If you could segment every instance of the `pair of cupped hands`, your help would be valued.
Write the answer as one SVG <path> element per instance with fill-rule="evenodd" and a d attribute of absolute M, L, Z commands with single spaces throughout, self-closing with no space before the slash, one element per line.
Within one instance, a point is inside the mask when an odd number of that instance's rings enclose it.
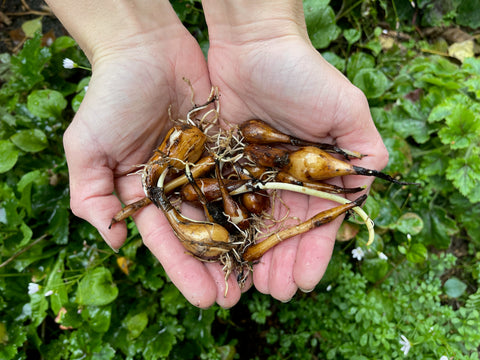
<path fill-rule="evenodd" d="M 162 10 L 161 17 L 148 9 L 150 2 L 143 2 L 116 24 L 110 25 L 110 31 L 94 28 L 87 36 L 70 13 L 62 8 L 61 1 L 50 0 L 50 5 L 86 53 L 92 65 L 93 73 L 84 101 L 63 137 L 70 177 L 72 212 L 95 226 L 111 248 L 120 249 L 128 233 L 125 224 L 120 223 L 108 228 L 111 219 L 121 208 L 121 202 L 129 204 L 143 197 L 144 193 L 138 176 L 125 176 L 135 165 L 145 163 L 172 124 L 168 112 L 170 106 L 173 118 L 183 118 L 192 107 L 190 89 L 183 79 L 189 79 L 195 91 L 195 99 L 198 104 L 206 100 L 213 85 L 218 87 L 220 94 L 221 118 L 234 125 L 253 118 L 261 119 L 290 134 L 309 140 L 335 143 L 339 146 L 369 155 L 355 163 L 367 168 L 380 169 L 386 165 L 388 156 L 381 138 L 372 121 L 367 101 L 363 94 L 338 71 L 326 62 L 310 43 L 305 26 L 301 2 L 279 16 L 270 16 L 265 9 L 259 9 L 255 19 L 235 13 L 235 9 L 227 9 L 229 2 L 204 1 L 204 9 L 209 30 L 210 44 L 207 61 L 197 42 L 181 23 L 172 8 Z M 192 304 L 204 308 L 216 303 L 223 307 L 231 307 L 239 301 L 242 292 L 254 285 L 257 290 L 282 301 L 289 301 L 298 290 L 311 291 L 321 279 L 330 260 L 341 219 L 283 242 L 267 253 L 253 267 L 253 274 L 243 289 L 239 288 L 234 275 L 229 277 L 226 297 L 224 275 L 220 264 L 202 262 L 187 253 L 172 231 L 161 211 L 151 204 L 133 216 L 145 245 L 160 262 L 171 280 Z M 290 209 L 290 215 L 304 220 L 336 204 L 327 201 L 294 193 L 283 192 L 281 196 Z M 371 184 L 371 178 L 351 176 L 333 180 L 337 185 L 353 187 Z M 142 17 L 131 12 L 143 12 Z"/>

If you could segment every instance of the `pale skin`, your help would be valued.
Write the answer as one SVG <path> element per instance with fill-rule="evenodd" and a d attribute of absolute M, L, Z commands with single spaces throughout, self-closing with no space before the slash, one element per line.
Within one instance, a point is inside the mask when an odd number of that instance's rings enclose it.
<path fill-rule="evenodd" d="M 191 107 L 189 90 L 182 78 L 189 78 L 195 90 L 196 102 L 200 103 L 207 98 L 212 84 L 219 87 L 221 94 L 221 115 L 226 121 L 236 123 L 253 118 L 260 118 L 298 137 L 319 141 L 334 141 L 342 147 L 370 155 L 358 161 L 361 166 L 379 170 L 387 164 L 388 156 L 382 141 L 372 122 L 365 97 L 340 73 L 327 63 L 311 45 L 306 34 L 301 1 L 205 0 L 203 4 L 209 29 L 210 45 L 207 63 L 195 39 L 186 31 L 167 1 L 129 0 L 103 1 L 47 0 L 48 4 L 83 49 L 92 64 L 93 73 L 86 97 L 64 136 L 64 142 L 70 176 L 72 212 L 95 226 L 108 244 L 115 249 L 121 248 L 126 236 L 126 226 L 118 223 L 108 231 L 108 225 L 113 215 L 120 210 L 121 204 L 113 192 L 125 203 L 130 203 L 144 196 L 139 177 L 124 175 L 135 165 L 146 161 L 169 127 L 167 107 L 172 106 L 174 116 L 182 117 Z M 229 289 L 226 298 L 224 278 L 220 265 L 202 262 L 185 253 L 184 248 L 175 237 L 162 213 L 151 205 L 135 214 L 134 219 L 145 244 L 160 262 L 173 282 L 193 305 L 204 308 L 216 303 L 224 307 L 232 307 L 240 299 L 241 291 L 232 275 L 229 280 Z M 298 289 L 309 292 L 319 282 L 329 262 L 340 220 L 279 244 L 254 266 L 253 283 L 258 290 L 282 301 L 288 301 Z M 292 214 L 305 219 L 334 204 L 325 200 L 308 198 L 303 195 L 284 192 L 283 196 Z M 364 177 L 336 179 L 337 184 L 353 187 L 371 184 L 372 179 Z"/>

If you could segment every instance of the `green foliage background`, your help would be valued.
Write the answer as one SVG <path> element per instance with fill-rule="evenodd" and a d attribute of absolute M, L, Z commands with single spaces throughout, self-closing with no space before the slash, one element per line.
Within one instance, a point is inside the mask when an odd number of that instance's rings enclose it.
<path fill-rule="evenodd" d="M 449 57 L 429 54 L 445 52 L 445 41 L 420 37 L 423 27 L 460 25 L 473 34 L 480 26 L 477 0 L 416 1 L 414 8 L 410 2 L 304 0 L 308 31 L 314 46 L 368 96 L 373 117 L 390 152 L 389 173 L 423 184 L 419 187 L 401 187 L 375 183 L 365 208 L 375 221 L 377 232 L 375 244 L 365 248 L 366 231 L 352 219 L 347 225 L 360 230 L 356 237 L 347 242 L 338 243 L 325 277 L 311 294 L 299 294 L 287 305 L 250 290 L 231 311 L 215 307 L 203 311 L 188 304 L 166 276 L 159 262 L 145 249 L 132 222 L 127 242 L 117 255 L 112 252 L 90 225 L 72 216 L 69 210 L 68 175 L 62 145 L 62 135 L 85 93 L 90 74 L 82 69 L 65 70 L 61 62 L 67 57 L 86 67 L 89 63 L 70 37 L 59 37 L 49 46 L 41 46 L 41 31 L 28 40 L 18 55 L 0 54 L 0 190 L 0 359 L 199 359 L 319 359 L 391 359 L 409 357 L 417 359 L 478 359 L 480 342 L 480 293 L 478 287 L 480 272 L 480 156 L 480 60 L 471 57 L 461 63 Z M 182 20 L 207 52 L 208 36 L 199 1 L 176 0 L 171 2 Z M 409 36 L 396 38 L 391 48 L 382 47 L 382 25 Z M 359 246 L 366 254 L 362 261 L 353 260 L 350 252 Z M 403 334 L 412 346 L 406 357 L 399 342 Z M 27 292 L 34 282 L 39 290 Z"/>

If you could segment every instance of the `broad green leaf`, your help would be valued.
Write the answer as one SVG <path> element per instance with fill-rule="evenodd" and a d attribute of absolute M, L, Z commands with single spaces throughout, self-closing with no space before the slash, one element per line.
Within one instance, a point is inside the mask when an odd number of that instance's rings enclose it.
<path fill-rule="evenodd" d="M 387 77 L 381 70 L 375 69 L 360 69 L 357 73 L 353 79 L 353 84 L 360 88 L 368 99 L 372 99 L 377 98 L 383 95 L 387 90 L 391 84 Z"/>
<path fill-rule="evenodd" d="M 142 312 L 131 316 L 130 315 L 123 321 L 123 325 L 124 325 L 128 331 L 128 339 L 132 340 L 138 337 L 148 325 L 148 316 L 146 312 Z"/>
<path fill-rule="evenodd" d="M 8 171 L 13 168 L 16 163 L 18 159 L 19 151 L 11 141 L 5 140 L 0 140 L 0 173 L 4 173 Z"/>
<path fill-rule="evenodd" d="M 400 217 L 395 224 L 390 227 L 405 234 L 415 235 L 421 232 L 423 228 L 423 221 L 421 217 L 417 214 L 412 212 L 407 212 Z"/>
<path fill-rule="evenodd" d="M 36 327 L 40 325 L 46 317 L 48 308 L 48 302 L 44 294 L 45 292 L 43 288 L 37 292 L 28 296 L 30 296 L 30 317 L 34 326 Z"/>
<path fill-rule="evenodd" d="M 347 29 L 343 31 L 343 35 L 347 41 L 349 45 L 351 45 L 358 41 L 361 37 L 361 31 L 356 29 Z"/>
<path fill-rule="evenodd" d="M 389 137 L 384 139 L 384 143 L 388 151 L 389 155 L 389 161 L 387 166 L 383 171 L 390 174 L 407 174 L 409 169 L 412 165 L 412 157 L 410 147 L 408 143 L 402 138 L 394 135 L 393 137 Z"/>
<path fill-rule="evenodd" d="M 75 46 L 76 44 L 75 40 L 72 38 L 68 36 L 61 36 L 57 38 L 56 38 L 52 45 L 52 49 L 53 53 L 57 53 L 59 52 Z"/>
<path fill-rule="evenodd" d="M 459 25 L 462 25 L 474 29 L 480 27 L 480 14 L 477 10 L 479 5 L 477 0 L 463 0 L 459 2 L 459 5 L 456 10 L 457 14 L 456 19 Z"/>
<path fill-rule="evenodd" d="M 450 145 L 452 149 L 460 149 L 469 147 L 472 144 L 479 142 L 480 136 L 480 117 L 471 110 L 463 106 L 458 106 L 453 109 L 451 113 L 446 116 L 446 126 L 441 129 L 438 133 L 442 143 Z"/>
<path fill-rule="evenodd" d="M 148 340 L 143 350 L 142 354 L 144 359 L 153 359 L 151 360 L 167 357 L 170 353 L 173 347 L 177 342 L 176 337 L 176 333 L 173 324 L 155 324 L 149 327 L 143 332 L 142 337 L 146 337 Z"/>
<path fill-rule="evenodd" d="M 467 289 L 467 285 L 456 277 L 451 277 L 445 282 L 444 286 L 445 292 L 449 297 L 453 298 L 457 298 L 461 296 L 466 290 Z"/>
<path fill-rule="evenodd" d="M 321 56 L 340 71 L 343 72 L 345 68 L 346 61 L 342 58 L 336 54 L 332 52 L 324 52 Z"/>
<path fill-rule="evenodd" d="M 368 281 L 374 283 L 380 280 L 387 274 L 389 267 L 388 262 L 377 257 L 373 258 L 365 259 L 361 262 L 361 271 L 362 273 Z"/>
<path fill-rule="evenodd" d="M 450 246 L 451 238 L 454 234 L 458 233 L 459 230 L 456 223 L 447 213 L 444 209 L 437 206 L 430 208 L 423 208 L 419 209 L 419 213 L 422 215 L 424 226 L 422 232 L 418 236 L 422 239 L 422 243 L 426 245 L 433 245 L 438 249 L 446 249 Z"/>
<path fill-rule="evenodd" d="M 465 196 L 468 198 L 471 193 L 478 185 L 480 181 L 480 159 L 477 154 L 472 154 L 467 158 L 458 157 L 450 159 L 446 174 L 447 179 L 451 180 L 456 188 Z"/>
<path fill-rule="evenodd" d="M 87 272 L 80 282 L 78 286 L 76 299 L 79 304 L 84 305 L 99 306 L 106 305 L 115 300 L 118 295 L 118 289 L 112 280 L 112 274 L 106 267 L 99 267 Z"/>
<path fill-rule="evenodd" d="M 335 24 L 335 14 L 332 8 L 328 5 L 329 1 L 321 0 L 304 0 L 303 3 L 305 18 L 307 26 L 307 30 L 311 41 L 314 47 L 318 49 L 326 48 L 329 44 L 339 36 L 341 32 L 340 28 Z"/>
<path fill-rule="evenodd" d="M 415 243 L 409 248 L 407 252 L 406 257 L 409 262 L 416 263 L 423 263 L 428 257 L 428 252 L 426 248 L 423 244 L 419 243 Z"/>
<path fill-rule="evenodd" d="M 42 31 L 42 18 L 40 17 L 38 18 L 26 21 L 21 25 L 21 27 L 26 36 L 30 38 L 34 37 L 37 32 L 41 33 Z"/>
<path fill-rule="evenodd" d="M 352 81 L 359 71 L 363 69 L 373 69 L 375 66 L 375 58 L 371 55 L 367 54 L 363 52 L 357 52 L 348 58 L 347 67 L 347 76 Z"/>
<path fill-rule="evenodd" d="M 27 101 L 27 108 L 32 114 L 41 118 L 46 118 L 53 117 L 57 118 L 60 117 L 62 110 L 67 106 L 67 102 L 64 97 L 61 93 L 55 90 L 46 89 L 44 90 L 38 90 L 34 91 L 28 96 Z"/>
<path fill-rule="evenodd" d="M 33 153 L 41 151 L 48 146 L 48 141 L 46 136 L 44 132 L 38 129 L 29 129 L 27 130 L 21 130 L 14 134 L 10 139 L 17 147 L 24 151 Z"/>
<path fill-rule="evenodd" d="M 111 310 L 111 306 L 86 306 L 82 311 L 81 315 L 84 321 L 86 321 L 91 329 L 98 333 L 103 333 L 107 332 L 110 327 L 112 311 Z"/>

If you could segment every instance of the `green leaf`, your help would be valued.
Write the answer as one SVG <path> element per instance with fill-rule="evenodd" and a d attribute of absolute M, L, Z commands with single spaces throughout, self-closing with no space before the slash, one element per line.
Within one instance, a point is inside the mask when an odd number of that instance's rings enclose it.
<path fill-rule="evenodd" d="M 402 138 L 398 136 L 394 135 L 393 137 L 389 137 L 384 139 L 384 143 L 388 151 L 389 155 L 389 161 L 387 166 L 384 170 L 384 172 L 392 174 L 407 174 L 409 169 L 412 165 L 412 157 L 410 147 L 408 143 Z"/>
<path fill-rule="evenodd" d="M 332 52 L 324 52 L 321 56 L 340 71 L 343 72 L 345 68 L 346 61 L 342 58 L 336 54 Z"/>
<path fill-rule="evenodd" d="M 457 298 L 461 296 L 465 291 L 467 289 L 467 285 L 456 277 L 452 277 L 445 282 L 444 286 L 445 292 L 449 297 L 453 298 Z"/>
<path fill-rule="evenodd" d="M 148 324 L 148 316 L 146 312 L 142 312 L 132 316 L 129 314 L 123 322 L 123 326 L 124 325 L 128 331 L 128 340 L 132 340 L 138 337 L 144 330 Z"/>
<path fill-rule="evenodd" d="M 37 32 L 41 33 L 42 31 L 42 18 L 40 17 L 35 19 L 29 20 L 24 22 L 21 27 L 26 36 L 30 38 L 34 37 Z"/>
<path fill-rule="evenodd" d="M 38 129 L 30 129 L 26 130 L 20 130 L 15 134 L 11 136 L 10 140 L 19 148 L 24 151 L 33 153 L 41 151 L 48 146 L 48 141 L 46 136 L 44 132 Z"/>
<path fill-rule="evenodd" d="M 446 116 L 446 127 L 443 127 L 438 133 L 442 143 L 450 145 L 452 149 L 459 149 L 466 148 L 479 141 L 480 135 L 480 117 L 471 110 L 461 105 L 454 108 L 451 113 Z"/>
<path fill-rule="evenodd" d="M 11 141 L 5 140 L 0 140 L 0 173 L 4 173 L 8 171 L 13 168 L 17 161 L 19 153 L 18 150 Z"/>
<path fill-rule="evenodd" d="M 76 46 L 76 43 L 74 39 L 68 36 L 61 36 L 57 38 L 56 38 L 52 45 L 52 49 L 53 53 L 57 53 L 72 47 Z"/>
<path fill-rule="evenodd" d="M 361 36 L 361 31 L 356 29 L 347 29 L 343 31 L 343 35 L 347 41 L 349 45 L 351 45 L 360 40 Z"/>
<path fill-rule="evenodd" d="M 111 317 L 112 313 L 111 306 L 86 306 L 82 311 L 81 315 L 84 321 L 88 323 L 90 328 L 94 331 L 98 333 L 103 333 L 107 332 L 110 327 Z"/>
<path fill-rule="evenodd" d="M 41 33 L 36 33 L 34 37 L 26 41 L 21 51 L 16 55 L 11 57 L 11 70 L 13 74 L 12 78 L 4 85 L 0 91 L 0 95 L 12 96 L 21 92 L 30 90 L 44 79 L 42 72 L 46 64 L 51 57 L 50 49 L 41 46 Z"/>
<path fill-rule="evenodd" d="M 454 235 L 459 231 L 455 221 L 451 218 L 443 208 L 434 205 L 432 208 L 424 208 L 419 209 L 419 213 L 422 214 L 424 225 L 422 232 L 416 236 L 422 237 L 422 242 L 426 245 L 433 245 L 438 249 L 446 249 L 450 246 L 451 238 Z"/>
<path fill-rule="evenodd" d="M 84 305 L 99 306 L 106 305 L 115 300 L 118 295 L 118 289 L 112 280 L 112 275 L 108 269 L 104 267 L 98 267 L 86 273 L 85 277 L 80 282 L 78 286 L 76 299 L 79 304 Z"/>
<path fill-rule="evenodd" d="M 32 114 L 41 118 L 47 118 L 52 117 L 59 118 L 63 109 L 67 106 L 67 102 L 64 97 L 61 93 L 55 90 L 46 89 L 44 90 L 38 90 L 34 91 L 28 96 L 27 101 L 27 108 Z"/>
<path fill-rule="evenodd" d="M 387 77 L 381 70 L 375 69 L 360 69 L 357 73 L 353 79 L 353 84 L 360 88 L 368 99 L 372 99 L 377 98 L 383 95 L 387 90 L 391 84 Z"/>
<path fill-rule="evenodd" d="M 479 5 L 478 0 L 461 0 L 457 9 L 457 15 L 456 19 L 459 25 L 462 25 L 474 29 L 480 27 L 480 14 L 477 10 Z"/>
<path fill-rule="evenodd" d="M 409 262 L 416 263 L 423 263 L 428 257 L 428 251 L 424 245 L 420 243 L 414 243 L 408 250 L 406 257 Z"/>
<path fill-rule="evenodd" d="M 341 32 L 340 28 L 335 24 L 335 14 L 332 8 L 328 5 L 329 1 L 321 0 L 304 0 L 303 3 L 305 18 L 307 26 L 307 30 L 311 41 L 314 47 L 318 49 L 326 48 L 329 44 L 339 36 Z"/>
<path fill-rule="evenodd" d="M 387 274 L 389 267 L 388 262 L 377 257 L 373 258 L 367 258 L 362 261 L 361 266 L 361 271 L 362 273 L 368 281 L 374 283 L 380 280 Z"/>
<path fill-rule="evenodd" d="M 55 207 L 51 216 L 49 219 L 48 231 L 52 236 L 52 240 L 57 244 L 62 245 L 68 243 L 69 231 L 69 218 L 70 214 L 69 210 L 60 205 Z"/>
<path fill-rule="evenodd" d="M 347 64 L 347 76 L 351 81 L 355 77 L 360 70 L 365 69 L 373 69 L 375 66 L 375 58 L 371 55 L 367 54 L 363 52 L 358 52 L 349 57 Z"/>
<path fill-rule="evenodd" d="M 446 174 L 447 179 L 451 180 L 456 188 L 466 197 L 470 197 L 472 192 L 478 185 L 480 181 L 480 159 L 478 155 L 472 154 L 467 158 L 458 157 L 450 159 Z"/>
<path fill-rule="evenodd" d="M 400 217 L 395 224 L 390 227 L 405 234 L 415 235 L 421 232 L 423 228 L 423 221 L 421 217 L 417 214 L 412 212 L 407 212 Z"/>

